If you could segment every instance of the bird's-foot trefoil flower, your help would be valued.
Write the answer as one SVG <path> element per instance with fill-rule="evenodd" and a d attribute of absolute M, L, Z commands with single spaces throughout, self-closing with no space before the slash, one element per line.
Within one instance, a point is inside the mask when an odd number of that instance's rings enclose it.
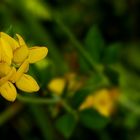
<path fill-rule="evenodd" d="M 98 91 L 96 91 L 96 92 L 89 95 L 87 97 L 83 103 L 81 105 L 79 109 L 82 110 L 89 108 L 92 108 L 96 110 L 101 114 L 104 116 L 108 117 L 114 112 L 115 108 L 116 102 L 118 98 L 119 93 L 118 89 L 114 88 L 112 89 L 102 89 Z"/>
<path fill-rule="evenodd" d="M 27 73 L 29 69 L 29 64 L 34 63 L 42 59 L 47 55 L 48 51 L 49 50 L 45 47 L 41 47 L 37 46 L 29 48 L 28 47 L 25 42 L 21 36 L 17 34 L 17 40 L 16 40 L 5 33 L 1 32 L 0 33 L 0 93 L 3 97 L 9 101 L 14 101 L 16 98 L 17 93 L 16 88 L 16 87 L 21 90 L 27 92 L 35 92 L 39 90 L 39 86 L 36 81 L 33 77 L 27 74 Z"/>

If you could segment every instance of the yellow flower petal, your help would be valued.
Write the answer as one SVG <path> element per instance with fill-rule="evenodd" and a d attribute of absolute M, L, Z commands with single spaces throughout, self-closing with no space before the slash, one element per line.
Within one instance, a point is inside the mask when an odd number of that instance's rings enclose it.
<path fill-rule="evenodd" d="M 0 77 L 2 77 L 6 76 L 11 69 L 9 65 L 6 63 L 0 63 Z"/>
<path fill-rule="evenodd" d="M 2 38 L 0 38 L 0 61 L 3 62 L 8 62 L 6 63 L 11 64 L 12 58 L 13 58 L 13 54 L 12 49 L 7 41 Z"/>
<path fill-rule="evenodd" d="M 14 101 L 16 99 L 17 93 L 16 88 L 14 86 L 11 82 L 8 81 L 0 87 L 0 92 L 3 97 L 7 100 L 10 101 Z"/>
<path fill-rule="evenodd" d="M 79 109 L 81 110 L 85 110 L 84 109 L 93 107 L 94 96 L 92 95 L 91 95 L 87 96 L 87 97 L 83 103 L 81 105 Z"/>
<path fill-rule="evenodd" d="M 23 45 L 21 46 L 14 51 L 13 62 L 17 64 L 20 64 L 21 63 L 28 57 L 29 51 L 26 45 Z"/>
<path fill-rule="evenodd" d="M 21 90 L 27 92 L 35 92 L 39 90 L 39 87 L 37 83 L 30 75 L 25 74 L 23 75 L 22 76 L 16 83 L 16 86 Z"/>
<path fill-rule="evenodd" d="M 25 72 L 26 72 L 29 66 L 29 62 L 27 58 L 19 68 L 16 73 L 12 82 L 14 83 L 19 80 L 24 73 Z"/>
<path fill-rule="evenodd" d="M 8 57 L 12 58 L 13 56 L 13 54 L 12 49 L 10 45 L 7 41 L 7 40 L 2 39 L 4 38 L 0 38 L 0 45 L 2 48 L 4 52 Z"/>
<path fill-rule="evenodd" d="M 64 89 L 66 84 L 66 80 L 63 78 L 56 78 L 52 80 L 51 80 L 49 84 L 48 85 L 49 90 L 57 94 L 57 95 L 61 95 Z"/>
<path fill-rule="evenodd" d="M 2 85 L 9 80 L 10 80 L 10 79 L 16 71 L 17 70 L 13 67 L 12 67 L 9 73 L 4 77 L 0 78 L 0 87 Z"/>
<path fill-rule="evenodd" d="M 103 115 L 106 116 L 110 116 L 110 114 L 111 114 L 114 107 L 113 104 L 113 100 L 112 102 L 111 96 L 109 92 L 109 90 L 105 89 L 103 89 L 94 94 L 93 107 L 97 110 Z"/>
<path fill-rule="evenodd" d="M 47 55 L 48 51 L 49 50 L 45 47 L 40 47 L 34 46 L 36 47 L 29 48 L 29 63 L 34 63 L 42 59 Z"/>
<path fill-rule="evenodd" d="M 16 73 L 16 68 L 13 67 L 12 69 L 12 73 L 9 79 L 7 80 L 10 81 L 13 83 L 14 83 L 14 81 Z"/>
<path fill-rule="evenodd" d="M 20 46 L 25 45 L 26 45 L 26 44 L 23 38 L 18 34 L 16 34 L 17 38 L 18 38 L 19 44 Z"/>
<path fill-rule="evenodd" d="M 29 52 L 28 48 L 22 37 L 20 35 L 16 34 L 16 35 L 18 38 L 20 48 L 19 46 L 14 52 L 13 62 L 17 64 L 21 64 L 28 56 Z"/>
<path fill-rule="evenodd" d="M 0 34 L 1 38 L 2 38 L 8 42 L 13 50 L 14 50 L 19 47 L 19 45 L 16 40 L 11 37 L 7 34 L 3 32 L 0 32 Z"/>
<path fill-rule="evenodd" d="M 9 65 L 11 65 L 12 59 L 11 59 L 6 55 L 3 53 L 3 50 L 2 52 L 0 48 L 0 62 L 7 63 Z"/>
<path fill-rule="evenodd" d="M 12 61 L 5 53 L 2 48 L 1 46 L 0 48 L 0 62 L 6 63 L 10 65 Z"/>

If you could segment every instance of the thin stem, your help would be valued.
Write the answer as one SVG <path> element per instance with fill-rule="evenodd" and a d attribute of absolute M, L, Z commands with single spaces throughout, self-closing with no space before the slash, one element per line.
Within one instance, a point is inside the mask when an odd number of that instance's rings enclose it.
<path fill-rule="evenodd" d="M 66 101 L 62 99 L 57 96 L 54 96 L 53 99 L 48 99 L 39 97 L 35 97 L 23 96 L 19 94 L 18 93 L 17 98 L 18 100 L 22 102 L 33 104 L 41 104 L 39 105 L 44 104 L 52 104 L 61 103 L 61 104 L 66 111 L 70 113 L 75 115 L 76 113 L 76 112 L 72 107 L 71 109 L 70 105 L 68 105 Z"/>
<path fill-rule="evenodd" d="M 76 110 L 75 110 L 72 108 L 71 107 L 65 100 L 61 100 L 61 104 L 65 110 L 76 117 L 77 117 L 77 113 Z"/>
<path fill-rule="evenodd" d="M 31 97 L 23 96 L 19 94 L 18 93 L 17 98 L 18 100 L 22 102 L 30 103 L 35 104 L 54 104 L 60 102 L 60 99 L 58 98 L 49 99 L 38 97 Z"/>

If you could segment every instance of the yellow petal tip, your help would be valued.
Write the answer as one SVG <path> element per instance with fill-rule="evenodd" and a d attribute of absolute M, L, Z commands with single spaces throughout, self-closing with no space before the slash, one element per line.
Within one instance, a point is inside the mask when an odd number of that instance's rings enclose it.
<path fill-rule="evenodd" d="M 36 46 L 29 49 L 29 61 L 30 63 L 34 63 L 41 60 L 41 59 L 45 58 L 48 53 L 48 48 L 44 47 L 38 47 Z"/>
<path fill-rule="evenodd" d="M 29 75 L 25 74 L 16 82 L 16 86 L 21 90 L 27 92 L 36 92 L 40 89 L 38 84 L 37 83 L 34 79 L 32 79 L 34 78 Z"/>
<path fill-rule="evenodd" d="M 7 100 L 13 102 L 15 101 L 17 94 L 16 88 L 15 87 L 12 83 L 8 81 L 9 82 L 7 82 L 0 87 L 0 92 L 3 97 Z"/>

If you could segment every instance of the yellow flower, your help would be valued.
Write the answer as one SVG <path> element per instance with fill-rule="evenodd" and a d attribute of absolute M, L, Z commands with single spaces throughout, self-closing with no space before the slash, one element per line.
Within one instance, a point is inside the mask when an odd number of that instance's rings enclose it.
<path fill-rule="evenodd" d="M 60 96 L 62 93 L 66 85 L 66 80 L 63 78 L 56 78 L 52 79 L 48 85 L 49 90 L 55 93 Z"/>
<path fill-rule="evenodd" d="M 118 91 L 114 89 L 113 90 L 103 89 L 101 90 L 100 90 L 95 93 L 89 95 L 82 104 L 81 103 L 80 110 L 82 110 L 88 108 L 93 108 L 97 110 L 97 111 L 103 115 L 108 117 L 109 116 L 112 114 L 115 108 L 115 102 L 117 99 L 118 95 Z"/>
<path fill-rule="evenodd" d="M 36 81 L 31 76 L 26 74 L 28 72 L 29 66 L 30 63 L 34 63 L 42 59 L 47 55 L 48 51 L 49 50 L 45 47 L 36 47 L 28 48 L 26 44 L 21 36 L 17 34 L 18 40 L 18 41 L 6 34 L 2 32 L 0 32 L 0 93 L 3 97 L 9 101 L 14 101 L 16 98 L 17 92 L 15 86 L 21 90 L 27 92 L 35 92 L 39 90 L 39 87 Z"/>
<path fill-rule="evenodd" d="M 21 64 L 25 59 L 28 59 L 29 63 L 34 63 L 42 59 L 47 55 L 48 51 L 49 50 L 45 47 L 33 46 L 35 47 L 28 48 L 22 37 L 20 35 L 16 34 L 16 35 L 18 39 L 19 47 L 15 49 L 13 56 L 13 62 L 17 64 Z"/>
<path fill-rule="evenodd" d="M 16 86 L 21 90 L 27 92 L 35 92 L 39 90 L 39 87 L 36 81 L 29 75 L 25 74 L 27 71 L 28 66 L 29 68 L 29 63 L 28 59 L 26 59 L 16 72 L 10 80 L 14 83 L 15 83 Z"/>
<path fill-rule="evenodd" d="M 58 95 L 61 96 L 63 92 L 66 85 L 66 83 L 68 87 L 67 87 L 69 91 L 75 91 L 79 89 L 82 85 L 82 83 L 77 80 L 76 77 L 77 77 L 75 73 L 68 73 L 63 77 L 58 77 L 53 79 L 49 82 L 48 86 L 47 86 L 49 90 Z"/>

